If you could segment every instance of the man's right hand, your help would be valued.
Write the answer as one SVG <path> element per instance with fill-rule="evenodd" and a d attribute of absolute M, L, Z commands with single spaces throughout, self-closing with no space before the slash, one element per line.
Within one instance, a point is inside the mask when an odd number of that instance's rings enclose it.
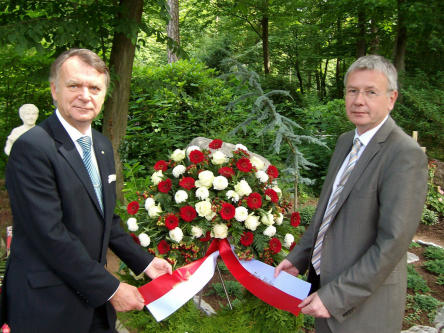
<path fill-rule="evenodd" d="M 137 288 L 126 283 L 121 282 L 117 290 L 113 296 L 110 300 L 111 303 L 115 309 L 117 311 L 121 312 L 133 310 L 142 310 L 144 305 L 144 298 L 139 292 Z"/>
<path fill-rule="evenodd" d="M 288 273 L 297 277 L 299 273 L 299 271 L 288 259 L 284 259 L 275 269 L 274 274 L 275 279 L 279 274 L 282 271 L 284 271 Z"/>

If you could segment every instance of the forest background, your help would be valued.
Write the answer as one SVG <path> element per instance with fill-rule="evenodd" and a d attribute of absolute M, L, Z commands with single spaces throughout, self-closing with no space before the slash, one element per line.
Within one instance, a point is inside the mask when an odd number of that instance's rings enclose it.
<path fill-rule="evenodd" d="M 38 0 L 0 0 L 0 142 L 5 142 L 12 128 L 21 125 L 17 109 L 24 103 L 34 103 L 40 110 L 38 123 L 54 112 L 48 81 L 50 63 L 64 50 L 74 47 L 88 48 L 99 54 L 111 68 L 112 82 L 102 114 L 94 123 L 94 127 L 109 137 L 115 149 L 119 189 L 135 169 L 140 177 L 148 175 L 153 164 L 177 148 L 182 148 L 197 136 L 221 139 L 228 142 L 244 144 L 252 151 L 262 155 L 286 172 L 282 186 L 286 193 L 293 193 L 295 178 L 300 199 L 315 198 L 319 193 L 337 137 L 352 127 L 345 116 L 343 96 L 345 71 L 357 57 L 367 54 L 380 54 L 392 60 L 400 73 L 400 97 L 391 115 L 408 134 L 418 130 L 420 145 L 426 147 L 429 159 L 444 160 L 444 118 L 441 110 L 444 100 L 444 66 L 441 58 L 444 53 L 444 2 L 439 0 L 135 0 L 72 0 L 66 1 Z M 0 171 L 3 175 L 8 156 L 0 154 Z M 245 131 L 232 132 L 241 124 L 245 124 Z M 277 119 L 289 119 L 288 127 Z"/>

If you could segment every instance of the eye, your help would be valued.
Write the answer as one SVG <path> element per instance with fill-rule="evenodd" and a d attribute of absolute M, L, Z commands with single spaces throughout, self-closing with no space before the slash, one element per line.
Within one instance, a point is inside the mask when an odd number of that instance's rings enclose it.
<path fill-rule="evenodd" d="M 376 91 L 372 90 L 367 90 L 366 93 L 367 95 L 372 96 L 377 95 Z"/>
<path fill-rule="evenodd" d="M 358 92 L 358 90 L 354 88 L 351 88 L 347 89 L 347 94 L 354 95 L 356 95 Z"/>

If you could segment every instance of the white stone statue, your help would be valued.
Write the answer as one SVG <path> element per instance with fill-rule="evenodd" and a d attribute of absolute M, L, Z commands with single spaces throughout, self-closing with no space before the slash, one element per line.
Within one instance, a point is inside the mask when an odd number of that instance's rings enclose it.
<path fill-rule="evenodd" d="M 8 137 L 4 148 L 4 152 L 9 156 L 12 146 L 16 139 L 24 133 L 30 129 L 35 126 L 35 123 L 38 117 L 38 113 L 39 111 L 37 107 L 33 104 L 23 104 L 19 109 L 19 115 L 22 121 L 23 121 L 23 125 L 20 126 L 13 129 Z"/>

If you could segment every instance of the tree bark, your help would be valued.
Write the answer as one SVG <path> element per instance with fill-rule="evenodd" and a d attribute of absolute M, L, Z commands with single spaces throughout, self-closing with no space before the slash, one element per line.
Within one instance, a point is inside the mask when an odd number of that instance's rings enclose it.
<path fill-rule="evenodd" d="M 117 180 L 116 184 L 117 188 L 117 199 L 123 202 L 123 193 L 122 195 L 123 181 L 122 168 L 120 158 L 118 151 L 121 141 L 125 134 L 127 125 L 128 109 L 128 105 L 133 64 L 135 53 L 135 43 L 123 33 L 117 31 L 114 36 L 110 59 L 110 68 L 112 75 L 112 84 L 113 88 L 112 93 L 105 102 L 103 117 L 103 132 L 111 141 L 115 157 L 116 170 Z M 143 0 L 121 0 L 120 3 L 121 10 L 119 15 L 119 19 L 131 22 L 140 22 L 143 10 Z M 134 41 L 138 36 L 132 36 Z"/>
<path fill-rule="evenodd" d="M 365 55 L 366 53 L 366 36 L 365 17 L 365 13 L 363 8 L 359 8 L 358 11 L 358 33 L 356 45 L 356 55 L 358 58 Z"/>
<path fill-rule="evenodd" d="M 261 20 L 262 32 L 262 41 L 263 53 L 264 73 L 269 75 L 270 71 L 269 48 L 269 29 L 268 31 L 269 25 L 269 20 L 268 16 L 263 16 Z"/>
<path fill-rule="evenodd" d="M 300 90 L 301 94 L 304 94 L 303 81 L 302 76 L 300 71 L 299 60 L 296 60 L 296 64 L 295 65 L 297 77 L 299 82 Z"/>
<path fill-rule="evenodd" d="M 404 10 L 405 0 L 397 0 L 398 20 L 398 28 L 395 47 L 394 64 L 398 72 L 405 71 L 405 55 L 407 43 L 407 31 L 405 23 Z"/>
<path fill-rule="evenodd" d="M 170 18 L 169 22 L 167 26 L 167 34 L 169 38 L 170 38 L 177 44 L 172 47 L 168 46 L 168 63 L 172 63 L 178 61 L 178 56 L 176 51 L 179 44 L 180 44 L 179 25 L 179 5 L 178 0 L 168 0 L 169 12 Z"/>

